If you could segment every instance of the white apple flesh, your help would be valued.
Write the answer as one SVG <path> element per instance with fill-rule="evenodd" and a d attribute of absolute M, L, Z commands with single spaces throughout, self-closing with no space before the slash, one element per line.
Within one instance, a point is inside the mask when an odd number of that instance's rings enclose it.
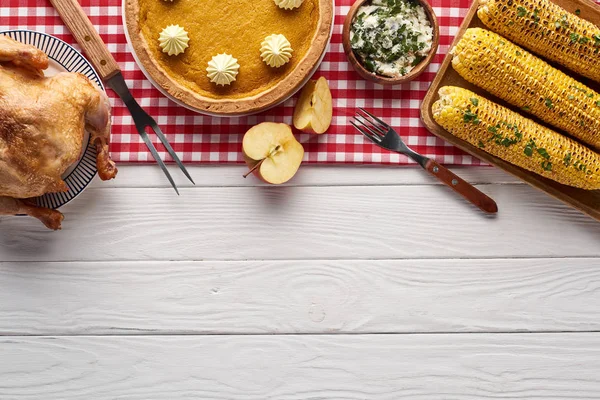
<path fill-rule="evenodd" d="M 244 158 L 251 171 L 258 177 L 267 183 L 276 184 L 281 184 L 286 182 L 292 178 L 296 173 L 302 161 L 304 154 L 304 148 L 295 138 L 291 129 L 288 125 L 280 123 L 264 122 L 249 129 L 244 136 L 242 145 Z"/>
<path fill-rule="evenodd" d="M 327 81 L 323 76 L 316 80 L 310 80 L 303 89 L 300 96 L 293 115 L 293 123 L 295 127 L 303 132 L 321 134 L 327 131 L 331 124 L 333 113 L 333 102 L 331 93 Z"/>

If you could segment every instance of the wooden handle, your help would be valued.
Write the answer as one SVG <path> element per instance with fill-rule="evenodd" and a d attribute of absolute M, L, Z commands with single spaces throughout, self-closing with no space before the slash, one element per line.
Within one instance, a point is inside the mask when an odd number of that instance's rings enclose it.
<path fill-rule="evenodd" d="M 430 159 L 426 164 L 425 169 L 431 174 L 450 187 L 469 201 L 485 212 L 490 213 L 498 213 L 498 208 L 495 201 L 461 178 L 456 175 L 445 167 L 435 161 Z"/>
<path fill-rule="evenodd" d="M 120 68 L 109 51 L 77 0 L 49 0 L 58 12 L 62 19 L 86 54 L 103 80 L 108 79 L 120 71 Z"/>

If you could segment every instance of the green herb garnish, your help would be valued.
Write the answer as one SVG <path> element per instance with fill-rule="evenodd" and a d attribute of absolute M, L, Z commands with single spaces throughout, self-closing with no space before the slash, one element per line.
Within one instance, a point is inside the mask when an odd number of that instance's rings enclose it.
<path fill-rule="evenodd" d="M 538 148 L 537 151 L 543 158 L 548 159 L 550 158 L 550 156 L 547 152 L 545 148 Z"/>
<path fill-rule="evenodd" d="M 498 145 L 506 147 L 510 147 L 510 146 L 515 144 L 522 140 L 522 133 L 518 129 L 516 125 L 508 124 L 506 122 L 502 122 L 507 128 L 514 131 L 513 137 L 510 137 L 508 134 L 505 136 L 501 133 L 498 132 L 499 125 L 495 127 L 488 127 L 488 132 L 489 130 L 493 134 L 489 141 L 493 141 Z"/>
<path fill-rule="evenodd" d="M 569 35 L 571 42 L 572 43 L 576 43 L 578 40 L 580 36 L 576 33 L 575 34 L 574 32 Z"/>
<path fill-rule="evenodd" d="M 531 16 L 533 20 L 536 25 L 539 23 L 540 17 L 538 15 L 539 11 L 538 9 L 534 9 L 534 11 Z"/>
<path fill-rule="evenodd" d="M 476 125 L 480 123 L 480 121 L 477 116 L 477 114 L 472 112 L 470 109 L 470 107 L 468 107 L 463 116 L 463 121 L 466 123 L 472 123 Z"/>
<path fill-rule="evenodd" d="M 352 49 L 366 69 L 371 72 L 383 75 L 394 74 L 405 75 L 413 67 L 420 63 L 430 51 L 428 47 L 429 40 L 427 31 L 422 31 L 420 25 L 429 23 L 425 19 L 417 2 L 410 0 L 380 0 L 371 6 L 361 8 L 351 27 L 352 37 L 351 43 Z M 420 24 L 409 23 L 414 19 L 418 20 Z"/>
<path fill-rule="evenodd" d="M 524 149 L 524 153 L 529 157 L 531 157 L 533 154 L 535 148 L 537 147 L 535 141 L 532 139 L 530 139 L 527 143 Z"/>
<path fill-rule="evenodd" d="M 561 18 L 560 22 L 563 27 L 568 27 L 567 16 L 566 14 L 565 14 L 561 16 Z"/>
<path fill-rule="evenodd" d="M 376 67 L 374 63 L 370 59 L 366 59 L 365 61 L 364 59 L 364 64 L 366 68 L 369 72 L 371 72 L 375 73 L 376 69 Z"/>

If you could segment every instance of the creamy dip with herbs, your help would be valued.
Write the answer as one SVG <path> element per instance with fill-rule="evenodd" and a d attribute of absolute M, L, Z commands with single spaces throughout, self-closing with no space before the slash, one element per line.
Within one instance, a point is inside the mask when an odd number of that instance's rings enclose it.
<path fill-rule="evenodd" d="M 433 38 L 433 29 L 430 21 L 423 7 L 412 0 L 372 0 L 369 5 L 361 6 L 358 10 L 351 27 L 350 38 L 352 48 L 365 68 L 371 72 L 388 77 L 399 77 L 407 74 L 426 57 L 431 50 Z"/>

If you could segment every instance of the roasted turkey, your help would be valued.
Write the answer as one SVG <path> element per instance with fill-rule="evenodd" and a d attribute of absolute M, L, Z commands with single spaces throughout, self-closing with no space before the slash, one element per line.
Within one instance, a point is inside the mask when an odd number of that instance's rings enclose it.
<path fill-rule="evenodd" d="M 84 75 L 73 73 L 61 73 L 51 77 L 44 77 L 43 70 L 48 67 L 48 56 L 35 47 L 17 42 L 0 34 L 0 215 L 27 214 L 39 219 L 50 229 L 60 229 L 63 217 L 60 212 L 35 206 L 28 199 L 48 193 L 68 191 L 67 187 L 61 176 L 69 166 L 78 160 L 82 152 L 85 130 L 90 133 L 92 142 L 97 150 L 97 167 L 101 180 L 113 179 L 118 171 L 109 156 L 110 122 L 110 107 L 107 96 Z"/>

